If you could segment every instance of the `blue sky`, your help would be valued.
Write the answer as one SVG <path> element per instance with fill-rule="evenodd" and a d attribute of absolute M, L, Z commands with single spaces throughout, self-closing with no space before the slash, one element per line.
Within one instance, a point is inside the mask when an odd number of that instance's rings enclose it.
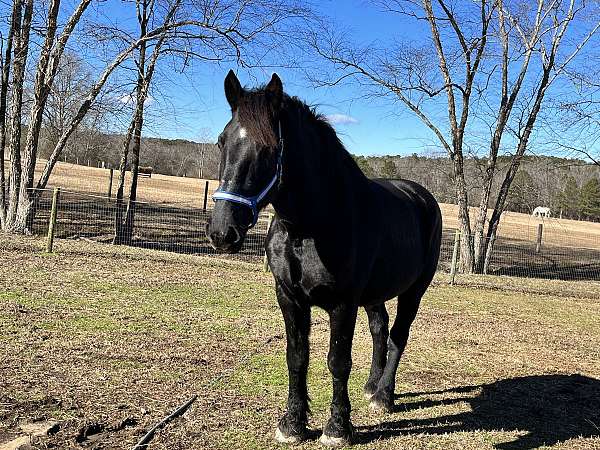
<path fill-rule="evenodd" d="M 382 100 L 357 99 L 356 87 L 340 86 L 328 88 L 314 88 L 300 70 L 274 69 L 282 78 L 286 93 L 302 98 L 311 105 L 316 105 L 319 112 L 330 116 L 343 142 L 351 153 L 372 155 L 421 153 L 426 150 L 427 142 L 431 142 L 431 136 L 421 123 L 409 113 L 397 114 L 404 109 Z M 261 70 L 247 71 L 230 64 L 196 64 L 187 73 L 160 84 L 161 93 L 171 104 L 168 109 L 178 110 L 176 117 L 162 114 L 150 120 L 146 132 L 150 134 L 168 138 L 181 138 L 201 141 L 207 135 L 214 140 L 229 119 L 230 113 L 223 92 L 223 80 L 230 67 L 236 72 L 243 85 L 253 86 L 257 81 L 266 82 L 270 78 L 271 70 Z M 346 0 L 336 1 L 328 0 L 315 5 L 318 13 L 329 17 L 346 30 L 354 41 L 363 44 L 389 40 L 398 28 L 397 18 L 381 13 L 361 0 Z M 405 22 L 402 31 L 418 37 L 419 30 L 408 28 Z"/>
<path fill-rule="evenodd" d="M 396 155 L 440 153 L 440 143 L 430 130 L 402 104 L 389 98 L 362 97 L 356 84 L 348 83 L 325 88 L 314 88 L 302 69 L 275 69 L 283 81 L 285 91 L 302 99 L 330 118 L 346 147 L 351 153 L 365 155 Z M 228 63 L 203 63 L 195 61 L 182 73 L 177 73 L 166 66 L 155 75 L 153 98 L 147 107 L 145 135 L 168 138 L 179 138 L 197 141 L 214 141 L 229 119 L 230 113 L 223 91 L 223 81 L 229 69 L 235 70 L 243 85 L 250 87 L 269 80 L 273 69 L 247 70 Z M 357 45 L 390 48 L 396 41 L 409 42 L 418 45 L 430 41 L 430 32 L 427 22 L 380 11 L 366 0 L 310 0 L 317 16 L 330 18 L 337 31 L 344 32 L 349 42 Z M 487 149 L 489 138 L 489 122 L 492 118 L 484 104 L 472 104 L 465 151 L 479 153 Z M 97 7 L 105 17 L 129 25 L 135 30 L 135 18 L 131 16 L 131 3 L 125 3 L 121 0 L 109 0 L 114 7 Z M 447 121 L 445 98 L 443 94 L 424 108 L 444 133 Z M 553 152 L 553 147 L 547 148 L 542 143 L 543 132 L 535 131 L 529 146 L 537 152 Z M 306 62 L 307 54 L 287 54 L 288 58 L 304 58 L 305 64 L 324 68 L 331 67 L 316 58 Z M 574 93 L 571 85 L 555 86 L 551 90 L 557 90 L 561 95 Z M 503 144 L 510 150 L 514 145 L 514 140 L 508 133 L 503 139 Z M 531 62 L 529 77 L 537 77 L 538 60 Z M 494 103 L 499 99 L 490 88 L 489 108 L 496 109 Z M 288 60 L 274 62 L 283 66 Z M 582 52 L 577 63 L 581 63 Z M 432 61 L 438 61 L 433 54 Z"/>

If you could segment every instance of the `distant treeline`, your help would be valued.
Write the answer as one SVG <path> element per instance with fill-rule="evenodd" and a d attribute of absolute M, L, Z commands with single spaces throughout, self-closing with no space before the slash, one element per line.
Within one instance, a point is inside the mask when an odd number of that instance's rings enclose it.
<path fill-rule="evenodd" d="M 180 139 L 142 138 L 140 157 L 140 166 L 152 167 L 154 172 L 167 175 L 214 179 L 218 177 L 219 154 L 217 146 L 212 143 L 201 143 Z M 122 152 L 123 140 L 123 135 L 100 133 L 95 130 L 80 130 L 63 152 L 61 160 L 79 164 L 97 167 L 118 168 Z M 41 157 L 47 157 L 46 148 L 51 149 L 52 145 L 45 145 L 44 141 L 41 151 Z"/>
<path fill-rule="evenodd" d="M 550 206 L 553 216 L 600 221 L 600 167 L 580 160 L 545 156 L 526 156 L 512 187 L 507 209 L 518 212 L 531 213 L 536 206 Z M 218 179 L 219 151 L 213 143 L 199 143 L 181 139 L 143 138 L 140 165 L 153 167 L 154 172 L 169 175 Z M 445 203 L 455 203 L 451 164 L 447 157 L 431 157 L 414 154 L 410 156 L 355 156 L 356 161 L 368 177 L 403 178 L 417 181 L 432 191 L 439 201 Z M 123 139 L 122 135 L 108 134 L 84 130 L 79 132 L 63 155 L 63 160 L 93 166 L 118 167 Z M 465 162 L 466 179 L 468 184 L 472 206 L 478 206 L 481 175 L 486 166 L 486 159 L 469 158 Z M 494 194 L 498 189 L 504 172 L 500 172 L 494 183 Z M 499 165 L 506 165 L 510 160 L 499 157 Z"/>
<path fill-rule="evenodd" d="M 553 216 L 587 220 L 600 221 L 600 167 L 580 160 L 545 156 L 526 156 L 512 186 L 507 204 L 508 210 L 530 214 L 537 205 L 550 207 Z M 410 156 L 385 156 L 373 157 L 355 156 L 356 161 L 366 175 L 370 177 L 403 178 L 416 181 L 428 188 L 441 203 L 455 203 L 455 194 L 452 182 L 452 169 L 450 159 L 443 157 L 427 157 L 414 154 Z M 469 158 L 465 162 L 466 179 L 470 193 L 469 198 L 472 206 L 479 206 L 479 198 L 481 175 L 486 166 L 486 159 Z M 505 172 L 501 171 L 495 180 L 492 198 L 496 195 Z M 509 161 L 500 157 L 499 166 L 507 165 Z"/>

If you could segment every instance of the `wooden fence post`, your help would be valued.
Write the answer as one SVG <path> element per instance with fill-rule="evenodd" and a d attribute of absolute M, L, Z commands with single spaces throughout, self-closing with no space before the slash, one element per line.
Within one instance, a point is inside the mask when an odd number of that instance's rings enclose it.
<path fill-rule="evenodd" d="M 540 253 L 542 241 L 543 229 L 543 224 L 541 223 L 539 224 L 538 225 L 537 237 L 536 242 L 536 253 Z"/>
<path fill-rule="evenodd" d="M 267 259 L 266 250 L 263 259 L 263 268 L 264 272 L 269 272 L 268 257 Z M 266 230 L 268 235 L 269 230 L 273 220 L 273 214 L 269 214 L 269 216 Z"/>
<path fill-rule="evenodd" d="M 47 253 L 52 253 L 57 215 L 57 213 L 59 198 L 60 188 L 55 188 L 53 194 L 52 206 L 49 224 L 48 228 L 47 245 L 47 250 L 46 248 Z"/>
<path fill-rule="evenodd" d="M 457 268 L 458 259 L 458 255 L 460 242 L 460 230 L 457 229 L 455 233 L 454 246 L 453 248 L 450 277 L 451 275 L 450 285 L 454 285 Z"/>
<path fill-rule="evenodd" d="M 206 211 L 207 205 L 207 201 L 209 185 L 209 181 L 206 181 L 205 184 L 204 194 L 203 207 L 203 211 Z"/>
<path fill-rule="evenodd" d="M 112 193 L 113 175 L 113 168 L 109 169 L 109 180 L 107 196 L 110 199 L 112 197 Z"/>

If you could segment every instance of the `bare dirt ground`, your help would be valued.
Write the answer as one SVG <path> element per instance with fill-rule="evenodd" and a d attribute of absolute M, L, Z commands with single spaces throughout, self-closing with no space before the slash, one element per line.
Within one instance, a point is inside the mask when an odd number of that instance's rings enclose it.
<path fill-rule="evenodd" d="M 190 410 L 157 434 L 149 449 L 251 449 L 280 448 L 271 438 L 287 396 L 283 325 L 275 300 L 272 279 L 256 265 L 216 259 L 60 240 L 58 254 L 44 255 L 42 239 L 0 236 L 0 444 L 20 435 L 27 424 L 51 420 L 58 422 L 47 435 L 33 438 L 32 448 L 85 449 L 130 449 L 145 431 L 193 394 L 200 395 Z M 357 449 L 600 449 L 600 283 L 531 280 L 502 277 L 460 277 L 458 286 L 447 286 L 447 276 L 441 274 L 426 294 L 398 374 L 396 412 L 387 415 L 371 413 L 361 393 L 369 371 L 371 344 L 364 312 L 360 313 L 355 338 L 350 388 Z M 326 365 L 328 330 L 326 314 L 314 313 L 309 384 L 313 412 L 310 423 L 316 438 L 326 419 L 331 387 Z M 297 448 L 319 448 L 314 439 Z"/>

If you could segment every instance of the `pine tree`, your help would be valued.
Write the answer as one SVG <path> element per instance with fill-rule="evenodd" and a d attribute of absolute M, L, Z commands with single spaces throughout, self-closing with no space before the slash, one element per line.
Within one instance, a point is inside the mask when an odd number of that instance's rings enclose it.
<path fill-rule="evenodd" d="M 518 212 L 529 213 L 539 204 L 539 188 L 528 171 L 522 169 L 516 175 L 510 190 L 508 199 L 507 200 L 507 209 Z"/>
<path fill-rule="evenodd" d="M 596 178 L 592 178 L 583 185 L 580 192 L 579 201 L 579 206 L 582 216 L 588 220 L 600 220 L 600 181 Z"/>
<path fill-rule="evenodd" d="M 367 177 L 372 178 L 375 176 L 374 171 L 370 163 L 369 158 L 362 156 L 358 155 L 354 155 L 353 157 L 358 166 Z"/>
<path fill-rule="evenodd" d="M 579 218 L 581 213 L 580 206 L 580 189 L 574 177 L 570 175 L 562 192 L 559 193 L 558 198 L 558 206 L 564 216 L 571 218 Z"/>
<path fill-rule="evenodd" d="M 385 178 L 393 178 L 397 177 L 397 170 L 396 165 L 394 161 L 391 157 L 384 157 L 383 163 L 381 169 L 381 176 Z"/>

